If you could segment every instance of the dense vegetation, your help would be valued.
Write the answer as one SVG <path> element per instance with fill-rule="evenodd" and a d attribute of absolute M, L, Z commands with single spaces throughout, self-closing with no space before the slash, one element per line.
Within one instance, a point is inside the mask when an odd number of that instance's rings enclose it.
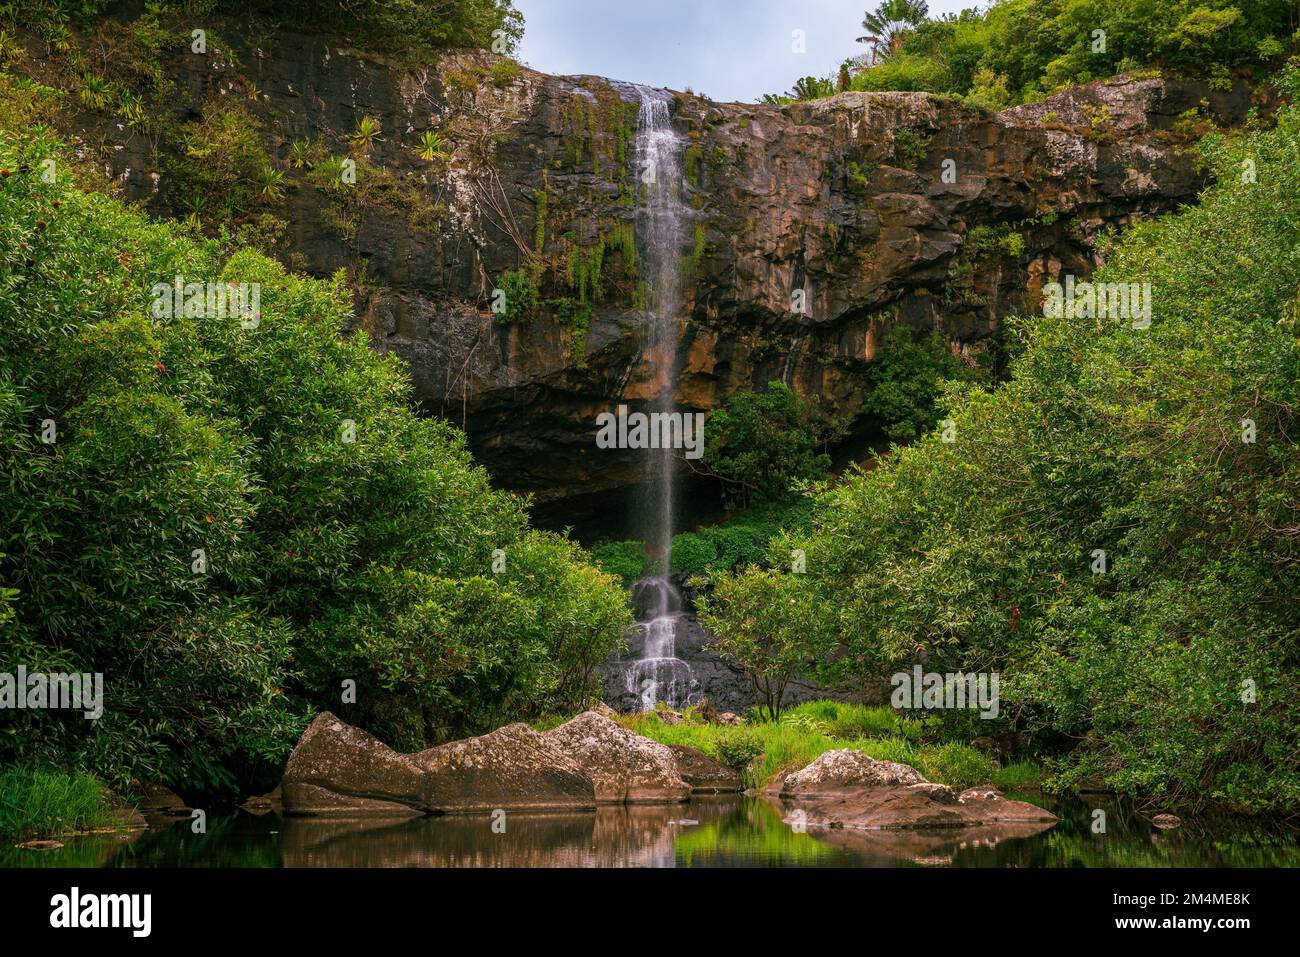
<path fill-rule="evenodd" d="M 863 27 L 881 40 L 875 46 L 875 60 L 850 61 L 832 78 L 804 77 L 788 95 L 774 100 L 813 99 L 847 89 L 863 91 L 924 91 L 965 96 L 980 106 L 996 108 L 1033 100 L 1078 84 L 1137 69 L 1163 68 L 1226 80 L 1231 69 L 1258 68 L 1295 49 L 1294 33 L 1300 25 L 1291 0 L 1030 0 L 997 0 L 984 11 L 973 9 L 933 19 L 917 17 L 906 2 L 887 0 L 869 13 Z M 883 10 L 888 24 L 884 31 L 872 20 Z"/>
<path fill-rule="evenodd" d="M 734 393 L 706 419 L 702 471 L 722 481 L 725 495 L 732 504 L 745 506 L 783 499 L 788 493 L 792 483 L 824 476 L 831 463 L 825 449 L 837 436 L 839 430 L 822 415 L 815 402 L 800 398 L 789 386 L 774 380 L 761 390 L 744 390 Z"/>
<path fill-rule="evenodd" d="M 788 571 L 716 576 L 715 628 L 741 642 L 764 602 L 783 595 L 796 603 L 790 615 L 770 628 L 771 669 L 778 674 L 810 606 L 828 618 L 836 647 L 821 675 L 862 687 L 921 661 L 934 672 L 1000 672 L 1001 714 L 988 722 L 967 711 L 938 711 L 939 721 L 972 734 L 996 734 L 1032 752 L 1056 757 L 1056 784 L 1090 781 L 1172 802 L 1215 799 L 1250 808 L 1293 808 L 1300 799 L 1300 701 L 1291 690 L 1300 652 L 1299 398 L 1300 184 L 1300 107 L 1282 107 L 1274 128 L 1209 136 L 1200 149 L 1217 179 L 1195 208 L 1135 227 L 1107 248 L 1100 281 L 1150 281 L 1155 306 L 1149 329 L 1118 319 L 1025 318 L 1009 324 L 1017 343 L 1009 381 L 995 388 L 953 383 L 946 392 L 952 423 L 819 494 L 812 531 L 775 541 L 771 565 L 780 570 L 792 548 L 807 554 L 807 577 L 797 586 L 774 582 Z M 1290 66 L 1279 84 L 1288 98 L 1300 94 L 1300 66 Z M 813 656 L 826 638 L 813 630 L 807 650 Z"/>
<path fill-rule="evenodd" d="M 102 785 L 94 776 L 84 773 L 65 773 L 36 769 L 10 769 L 0 770 L 0 839 L 13 840 L 77 829 L 89 829 L 107 823 L 110 811 Z"/>
<path fill-rule="evenodd" d="M 344 4 L 327 0 L 157 0 L 149 5 L 152 10 L 173 12 L 197 19 L 212 15 L 264 17 L 283 27 L 310 32 L 335 32 L 347 35 L 352 42 L 377 49 L 407 51 L 425 47 L 468 47 L 491 48 L 496 41 L 495 53 L 511 53 L 523 33 L 523 20 L 509 0 L 358 0 Z M 65 24 L 87 25 L 120 4 L 120 0 L 10 0 L 0 5 L 0 19 L 23 24 L 40 24 L 43 32 L 54 34 Z"/>
<path fill-rule="evenodd" d="M 681 722 L 664 722 L 656 711 L 622 718 L 621 723 L 640 734 L 668 744 L 682 744 L 698 748 L 741 773 L 749 787 L 762 788 L 780 771 L 803 767 L 828 750 L 853 747 L 879 760 L 901 762 L 917 768 L 930 780 L 960 789 L 991 782 L 1001 787 L 1014 788 L 1037 783 L 1041 773 L 1031 764 L 1023 762 L 999 763 L 961 741 L 943 739 L 941 729 L 929 727 L 933 722 L 911 720 L 890 708 L 822 700 L 806 702 L 788 709 L 776 721 L 762 708 L 756 708 L 747 726 L 729 726 L 703 721 L 693 709 L 686 709 Z"/>
<path fill-rule="evenodd" d="M 415 415 L 401 364 L 373 353 L 364 338 L 339 336 L 351 301 L 344 282 L 305 279 L 251 250 L 226 256 L 218 242 L 198 239 L 182 225 L 158 224 L 102 195 L 78 189 L 64 169 L 69 154 L 37 128 L 19 137 L 0 132 L 0 308 L 6 333 L 0 355 L 0 585 L 0 660 L 32 671 L 104 673 L 106 713 L 96 722 L 65 711 L 5 712 L 0 761 L 90 769 L 116 786 L 134 778 L 209 790 L 268 785 L 312 712 L 329 707 L 401 748 L 414 748 L 556 706 L 578 706 L 593 694 L 594 666 L 618 646 L 629 619 L 623 591 L 570 540 L 529 530 L 523 502 L 491 488 L 455 428 Z M 235 316 L 155 318 L 152 289 L 180 274 L 186 283 L 260 283 L 260 316 L 254 325 Z M 46 183 L 45 159 L 55 158 L 59 176 Z"/>
<path fill-rule="evenodd" d="M 151 54 L 183 34 L 153 14 L 102 30 L 110 73 L 85 72 L 78 50 L 62 51 L 82 85 L 69 94 L 0 72 L 0 663 L 41 671 L 105 673 L 104 718 L 48 710 L 2 715 L 3 833 L 94 821 L 102 795 L 87 770 L 120 787 L 136 778 L 213 792 L 269 786 L 310 714 L 325 707 L 409 750 L 521 718 L 583 707 L 630 620 L 622 588 L 649 567 L 641 542 L 608 542 L 592 550 L 529 528 L 524 503 L 491 488 L 453 427 L 415 415 L 401 365 L 338 333 L 350 305 L 346 279 L 307 280 L 252 250 L 274 245 L 285 186 L 256 110 L 236 101 L 181 120 L 153 110 L 170 96 Z M 1029 316 L 1008 321 L 1009 381 L 997 386 L 935 335 L 890 332 L 867 372 L 865 416 L 896 448 L 867 470 L 830 481 L 827 448 L 844 429 L 781 383 L 736 394 L 708 420 L 702 470 L 721 481 L 731 510 L 726 521 L 674 537 L 670 570 L 709 577 L 700 611 L 722 654 L 752 677 L 762 719 L 746 730 L 628 718 L 641 733 L 700 746 L 760 782 L 783 766 L 849 744 L 955 784 L 1017 779 L 1026 765 L 996 768 L 966 743 L 980 736 L 1049 765 L 1055 787 L 1094 782 L 1172 803 L 1215 799 L 1254 809 L 1293 808 L 1300 797 L 1300 702 L 1290 690 L 1297 664 L 1300 363 L 1300 108 L 1283 106 L 1273 126 L 1207 138 L 1200 150 L 1217 179 L 1200 206 L 1102 242 L 1102 281 L 1150 281 L 1155 292 L 1153 324 Z M 1291 4 L 1278 0 L 1002 0 L 983 13 L 893 22 L 877 64 L 799 83 L 799 99 L 846 89 L 927 89 L 1001 107 L 1126 68 L 1169 67 L 1227 82 L 1229 71 L 1271 63 L 1292 46 Z M 168 153 L 163 173 L 193 214 L 189 223 L 158 224 L 72 180 L 77 159 L 35 121 L 75 96 L 75 106 L 185 145 Z M 404 0 L 341 5 L 251 1 L 226 5 L 294 26 L 344 30 L 379 49 L 517 40 L 519 20 L 505 0 Z M 930 671 L 999 672 L 1002 701 L 996 720 L 943 710 L 922 721 L 824 702 L 783 710 L 783 687 L 796 672 L 867 692 L 919 661 Z M 180 275 L 188 282 L 259 284 L 259 319 L 150 316 L 151 287 Z M 66 23 L 87 21 L 111 5 L 95 0 L 0 3 L 0 24 L 34 11 L 42 40 L 58 50 Z M 332 191 L 341 160 L 321 140 L 293 142 L 286 165 L 305 183 Z M 521 270 L 501 282 L 525 293 L 503 323 L 538 305 L 532 277 Z M 359 164 L 380 132 L 367 117 L 345 139 Z M 427 162 L 445 160 L 440 134 L 428 130 L 418 146 Z M 203 15 L 217 3 L 164 3 L 154 9 Z M 1281 78 L 1286 97 L 1300 95 L 1300 66 Z M 18 54 L 0 30 L 0 65 Z"/>
<path fill-rule="evenodd" d="M 900 326 L 885 334 L 867 371 L 867 390 L 862 411 L 883 436 L 895 442 L 912 441 L 931 428 L 937 420 L 943 382 L 978 381 L 988 377 L 988 369 L 984 366 L 969 363 L 954 355 L 946 337 L 937 332 L 918 333 L 908 327 Z"/>

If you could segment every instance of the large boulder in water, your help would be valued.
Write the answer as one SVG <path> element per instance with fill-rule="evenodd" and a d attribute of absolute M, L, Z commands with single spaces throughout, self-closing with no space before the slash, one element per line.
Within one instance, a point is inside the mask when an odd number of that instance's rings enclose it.
<path fill-rule="evenodd" d="M 579 766 L 593 782 L 597 801 L 604 803 L 664 803 L 686 801 L 692 790 L 678 772 L 677 759 L 667 746 L 635 734 L 595 711 L 588 711 L 543 735 Z"/>
<path fill-rule="evenodd" d="M 734 793 L 744 790 L 743 778 L 736 771 L 722 764 L 698 749 L 683 745 L 668 745 L 676 758 L 679 775 L 691 788 L 694 794 L 723 793 Z"/>
<path fill-rule="evenodd" d="M 410 754 L 400 754 L 369 734 L 348 724 L 327 711 L 313 721 L 289 758 L 282 784 L 282 800 L 286 815 L 407 815 L 501 809 L 526 810 L 581 810 L 595 807 L 595 792 L 591 780 L 566 755 L 525 724 L 510 725 L 488 734 Z"/>
<path fill-rule="evenodd" d="M 1050 812 L 1026 802 L 1008 800 L 992 787 L 971 788 L 958 795 L 949 787 L 927 781 L 919 772 L 905 764 L 877 761 L 855 748 L 827 751 L 808 766 L 785 777 L 778 795 L 786 812 L 798 812 L 808 825 L 836 828 L 877 829 L 913 829 L 967 827 L 1000 823 L 1053 823 L 1058 819 Z"/>
<path fill-rule="evenodd" d="M 1055 814 L 1031 803 L 1008 799 L 992 786 L 985 785 L 964 790 L 958 796 L 959 805 L 975 824 L 1055 823 L 1058 819 Z"/>
<path fill-rule="evenodd" d="M 525 723 L 515 723 L 481 736 L 449 743 L 410 756 L 412 762 L 425 773 L 423 796 L 430 809 L 444 813 L 505 808 L 520 810 L 578 810 L 595 808 L 596 794 L 590 777 L 561 748 Z"/>
<path fill-rule="evenodd" d="M 873 787 L 903 787 L 927 783 L 922 775 L 910 766 L 894 762 L 878 761 L 856 749 L 840 749 L 825 752 L 807 766 L 786 776 L 780 792 L 783 798 L 827 799 Z"/>
<path fill-rule="evenodd" d="M 306 730 L 289 758 L 281 785 L 283 807 L 286 814 L 340 815 L 407 815 L 427 812 L 423 795 L 424 773 L 406 756 L 395 751 L 371 735 L 346 723 L 329 712 L 321 712 Z"/>

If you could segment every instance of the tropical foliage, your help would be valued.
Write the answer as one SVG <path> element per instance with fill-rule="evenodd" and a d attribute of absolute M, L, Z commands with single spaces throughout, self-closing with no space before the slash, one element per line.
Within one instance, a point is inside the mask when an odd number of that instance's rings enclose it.
<path fill-rule="evenodd" d="M 1217 799 L 1252 808 L 1294 807 L 1300 796 L 1300 705 L 1289 691 L 1300 657 L 1300 525 L 1297 520 L 1300 348 L 1296 325 L 1300 282 L 1300 108 L 1286 105 L 1272 128 L 1207 138 L 1201 152 L 1217 179 L 1194 208 L 1140 225 L 1101 250 L 1108 260 L 1097 281 L 1152 283 L 1155 313 L 1148 329 L 1120 319 L 1025 318 L 1010 325 L 1019 342 L 1009 381 L 995 388 L 950 383 L 945 394 L 952 428 L 932 432 L 819 495 L 812 533 L 788 535 L 772 547 L 805 551 L 807 579 L 786 589 L 775 582 L 720 579 L 726 588 L 795 599 L 796 610 L 782 623 L 756 615 L 757 600 L 713 604 L 713 627 L 745 637 L 761 624 L 770 640 L 806 620 L 808 606 L 830 619 L 837 651 L 821 673 L 859 687 L 923 661 L 928 671 L 1001 673 L 1001 716 L 986 722 L 965 711 L 935 711 L 941 721 L 971 734 L 1005 734 L 1030 750 L 1057 755 L 1056 784 L 1095 782 L 1172 802 Z M 1300 93 L 1300 68 L 1291 66 L 1280 84 L 1289 97 Z"/>
<path fill-rule="evenodd" d="M 924 91 L 968 96 L 979 105 L 997 107 L 1034 100 L 1075 85 L 1126 71 L 1157 68 L 1206 76 L 1218 83 L 1227 83 L 1231 70 L 1261 70 L 1295 48 L 1296 12 L 1290 0 L 1036 0 L 997 0 L 987 7 L 927 20 L 927 5 L 906 0 L 887 0 L 866 14 L 863 27 L 873 41 L 871 54 L 847 64 L 850 89 L 862 91 Z M 811 78 L 783 99 L 817 98 L 846 87 Z"/>
<path fill-rule="evenodd" d="M 736 392 L 706 420 L 702 470 L 724 482 L 726 493 L 733 502 L 746 505 L 785 498 L 793 482 L 820 478 L 826 474 L 831 461 L 823 450 L 837 433 L 835 424 L 828 421 L 815 404 L 796 395 L 789 386 L 774 380 L 762 390 Z"/>
<path fill-rule="evenodd" d="M 524 503 L 490 487 L 455 428 L 414 414 L 405 369 L 371 351 L 364 337 L 340 337 L 352 301 L 345 282 L 305 279 L 250 250 L 226 257 L 215 242 L 194 240 L 184 227 L 158 224 L 100 194 L 84 192 L 64 174 L 46 183 L 41 161 L 65 153 L 47 134 L 0 135 L 0 308 L 6 331 L 0 351 L 0 602 L 0 661 L 24 663 L 29 671 L 103 673 L 106 709 L 98 722 L 62 711 L 5 711 L 0 760 L 73 765 L 120 784 L 133 777 L 211 791 L 269 784 L 311 713 L 328 707 L 401 747 L 417 747 L 564 703 L 591 699 L 595 663 L 618 647 L 629 618 L 617 580 L 596 570 L 573 541 L 528 529 Z M 152 306 L 179 275 L 185 283 L 257 284 L 260 314 L 215 316 L 196 309 L 161 319 Z"/>

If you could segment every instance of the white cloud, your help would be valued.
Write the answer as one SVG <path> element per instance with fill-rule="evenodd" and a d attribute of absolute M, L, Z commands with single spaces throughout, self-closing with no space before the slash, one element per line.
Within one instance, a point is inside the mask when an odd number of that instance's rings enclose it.
<path fill-rule="evenodd" d="M 527 24 L 518 56 L 533 68 L 554 74 L 592 74 L 679 90 L 689 88 L 718 100 L 754 101 L 766 93 L 787 91 L 801 76 L 833 74 L 844 59 L 863 53 L 864 46 L 856 42 L 865 8 L 876 6 L 876 0 L 752 0 L 743 4 L 733 0 L 513 0 Z M 974 5 L 974 0 L 930 0 L 931 16 Z M 791 34 L 796 28 L 805 31 L 807 53 L 792 53 Z"/>

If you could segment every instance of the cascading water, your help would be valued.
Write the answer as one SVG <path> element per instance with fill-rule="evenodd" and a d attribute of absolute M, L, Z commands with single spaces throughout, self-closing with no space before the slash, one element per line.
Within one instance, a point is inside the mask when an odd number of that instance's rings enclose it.
<path fill-rule="evenodd" d="M 644 348 L 654 389 L 651 412 L 673 412 L 679 335 L 680 265 L 685 209 L 681 193 L 681 141 L 671 124 L 668 99 L 665 92 L 639 87 L 640 105 L 636 137 L 637 176 L 640 185 L 637 212 L 637 227 L 642 248 L 641 265 L 652 313 Z M 652 555 L 667 557 L 673 531 L 674 519 L 673 473 L 675 449 L 649 449 L 645 465 L 648 494 L 641 522 L 647 546 Z"/>
<path fill-rule="evenodd" d="M 641 645 L 641 656 L 628 664 L 624 674 L 626 691 L 637 697 L 643 710 L 652 710 L 659 700 L 673 707 L 678 707 L 691 703 L 698 684 L 690 665 L 675 656 L 675 645 L 678 629 L 686 619 L 680 594 L 665 576 L 643 578 L 633 586 L 633 604 L 638 620 L 637 630 Z"/>
<path fill-rule="evenodd" d="M 642 253 L 642 273 L 649 293 L 651 317 L 646 343 L 654 388 L 653 412 L 673 412 L 680 330 L 680 267 L 685 206 L 681 190 L 681 140 L 672 127 L 667 93 L 638 86 L 640 101 L 635 146 L 639 192 L 637 227 Z M 676 636 L 685 617 L 680 593 L 666 575 L 674 523 L 674 449 L 647 449 L 645 495 L 641 524 L 648 551 L 661 566 L 661 574 L 639 580 L 632 591 L 641 648 L 640 658 L 630 662 L 624 674 L 626 691 L 639 696 L 642 708 L 651 709 L 660 700 L 675 708 L 688 703 L 698 683 L 689 665 L 676 656 Z"/>

